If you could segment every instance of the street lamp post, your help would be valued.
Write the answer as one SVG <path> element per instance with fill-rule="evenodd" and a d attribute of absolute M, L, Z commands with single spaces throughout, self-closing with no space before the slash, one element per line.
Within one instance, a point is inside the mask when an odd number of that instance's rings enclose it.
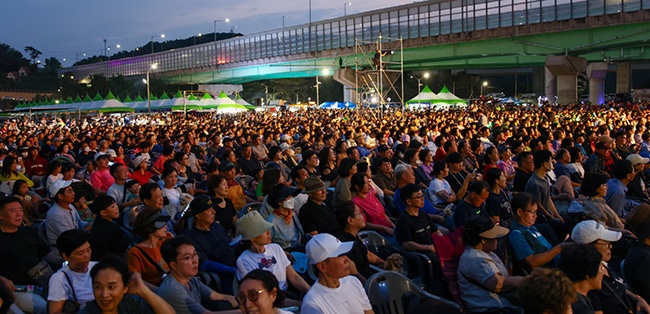
<path fill-rule="evenodd" d="M 262 103 L 262 107 L 268 106 L 269 100 L 268 86 L 262 83 L 262 84 L 265 88 L 265 102 Z"/>
<path fill-rule="evenodd" d="M 151 98 L 150 93 L 150 71 L 153 70 L 157 69 L 158 64 L 157 63 L 153 63 L 147 71 L 146 74 L 147 94 L 147 99 L 148 111 L 150 115 L 151 113 L 151 109 L 150 102 Z"/>
<path fill-rule="evenodd" d="M 347 2 L 345 3 L 344 4 L 344 16 L 348 15 L 347 14 L 347 6 L 352 5 L 352 3 L 351 2 Z"/>
<path fill-rule="evenodd" d="M 481 98 L 484 94 L 484 88 L 486 88 L 488 86 L 488 82 L 486 81 L 484 81 L 481 86 Z"/>
<path fill-rule="evenodd" d="M 196 45 L 196 43 L 197 37 L 201 37 L 202 35 L 202 33 L 200 33 L 196 36 L 194 36 L 194 45 Z"/>
<path fill-rule="evenodd" d="M 421 99 L 420 95 L 421 89 L 423 85 L 421 82 L 422 79 L 428 79 L 430 76 L 429 72 L 425 72 L 421 77 L 417 77 L 411 76 L 411 78 L 416 78 L 418 83 L 417 82 L 418 86 L 418 109 L 421 105 Z"/>
<path fill-rule="evenodd" d="M 217 30 L 216 25 L 217 27 L 217 22 L 225 22 L 227 23 L 231 21 L 227 18 L 224 20 L 214 20 L 214 41 L 215 43 L 217 41 L 216 36 L 216 32 Z"/>
<path fill-rule="evenodd" d="M 283 15 L 282 18 L 282 28 L 285 28 L 285 18 L 289 17 L 287 16 L 289 15 Z"/>
<path fill-rule="evenodd" d="M 315 86 L 317 95 L 316 102 L 316 106 L 318 106 L 320 105 L 319 96 L 319 85 L 322 83 L 319 81 L 319 77 L 317 74 L 316 79 L 316 84 Z"/>
<path fill-rule="evenodd" d="M 153 39 L 159 36 L 153 35 L 155 36 L 151 36 L 151 52 L 153 55 L 154 51 L 154 44 Z M 165 38 L 165 35 L 163 34 L 160 35 L 161 38 Z M 162 49 L 162 43 L 161 45 L 161 51 Z"/>

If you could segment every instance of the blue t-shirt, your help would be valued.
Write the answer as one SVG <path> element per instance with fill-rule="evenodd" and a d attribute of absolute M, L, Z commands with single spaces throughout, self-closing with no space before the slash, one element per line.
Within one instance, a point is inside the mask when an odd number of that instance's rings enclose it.
<path fill-rule="evenodd" d="M 189 282 L 189 288 L 183 285 L 170 275 L 167 275 L 155 293 L 161 297 L 173 307 L 177 314 L 202 314 L 207 311 L 202 304 L 204 302 L 209 302 L 212 290 L 201 282 L 195 277 L 191 278 Z"/>
<path fill-rule="evenodd" d="M 539 231 L 535 226 L 527 227 L 520 224 L 515 221 L 510 228 L 511 231 L 508 235 L 509 242 L 513 249 L 516 260 L 521 261 L 530 256 L 542 252 L 535 252 L 532 247 L 525 238 L 524 233 L 528 233 L 538 240 L 542 246 L 546 248 L 547 251 L 552 249 L 553 247 L 550 243 Z M 547 265 L 556 267 L 559 254 Z"/>

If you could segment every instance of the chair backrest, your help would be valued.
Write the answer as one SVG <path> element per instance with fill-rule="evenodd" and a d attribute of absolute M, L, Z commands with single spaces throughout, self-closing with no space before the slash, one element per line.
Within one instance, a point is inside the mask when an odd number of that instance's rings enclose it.
<path fill-rule="evenodd" d="M 47 244 L 51 246 L 52 246 L 49 242 L 47 238 L 46 224 L 46 220 L 43 220 L 37 227 L 37 229 L 39 237 Z"/>
<path fill-rule="evenodd" d="M 253 202 L 247 204 L 241 209 L 239 214 L 238 217 L 240 218 L 246 214 L 252 211 L 259 211 L 261 207 L 264 204 L 261 202 Z"/>
<path fill-rule="evenodd" d="M 390 271 L 384 271 L 371 276 L 367 281 L 365 285 L 365 289 L 373 308 L 377 314 L 392 314 L 415 313 L 421 314 L 422 309 L 432 313 L 460 313 L 461 309 L 457 304 L 428 293 L 421 289 L 412 281 L 406 277 L 398 273 Z"/>
<path fill-rule="evenodd" d="M 457 281 L 458 276 L 457 273 L 460 257 L 463 252 L 465 247 L 461 237 L 464 227 L 461 227 L 455 230 L 452 234 L 439 236 L 433 235 L 432 239 L 438 255 L 443 276 L 447 282 L 449 290 L 457 304 L 458 304 L 463 308 L 466 308 L 460 296 L 460 290 Z"/>
<path fill-rule="evenodd" d="M 305 253 L 295 251 L 290 254 L 294 257 L 295 261 L 292 265 L 296 272 L 300 274 L 305 274 L 308 270 L 308 263 L 309 265 L 308 259 Z"/>
<path fill-rule="evenodd" d="M 356 234 L 362 242 L 366 246 L 369 251 L 383 259 L 385 259 L 392 254 L 401 251 L 398 247 L 392 243 L 375 231 L 361 231 Z"/>

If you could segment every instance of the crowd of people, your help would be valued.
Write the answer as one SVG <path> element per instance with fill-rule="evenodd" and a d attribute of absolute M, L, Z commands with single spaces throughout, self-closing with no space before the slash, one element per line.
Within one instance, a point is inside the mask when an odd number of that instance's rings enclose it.
<path fill-rule="evenodd" d="M 650 207 L 649 202 L 650 122 L 646 119 L 650 104 L 556 105 L 525 107 L 476 103 L 465 108 L 442 111 L 309 110 L 243 113 L 238 115 L 161 113 L 150 115 L 115 115 L 69 119 L 55 117 L 7 119 L 1 124 L 0 136 L 0 234 L 0 313 L 152 313 L 280 313 L 300 309 L 301 313 L 373 313 L 373 307 L 362 285 L 378 270 L 387 266 L 385 255 L 369 251 L 356 234 L 361 231 L 373 231 L 397 248 L 398 253 L 410 252 L 430 258 L 439 269 L 440 237 L 451 238 L 462 246 L 452 277 L 436 271 L 439 282 L 451 283 L 440 292 L 426 281 L 423 288 L 442 293 L 470 313 L 567 313 L 650 313 L 650 277 L 642 275 L 650 263 Z M 302 253 L 318 278 L 296 271 Z M 196 276 L 201 272 L 218 276 L 220 285 L 207 285 Z"/>

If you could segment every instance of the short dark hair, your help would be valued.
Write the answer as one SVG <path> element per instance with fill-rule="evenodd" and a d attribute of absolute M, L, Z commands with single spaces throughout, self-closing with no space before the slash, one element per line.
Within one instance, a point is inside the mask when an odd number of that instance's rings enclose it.
<path fill-rule="evenodd" d="M 122 278 L 122 282 L 124 286 L 128 286 L 129 281 L 130 277 L 128 266 L 123 259 L 116 255 L 108 253 L 104 259 L 98 263 L 90 270 L 90 275 L 93 282 L 99 272 L 106 269 L 112 269 L 120 274 Z"/>
<path fill-rule="evenodd" d="M 533 153 L 534 162 L 534 166 L 536 170 L 542 167 L 544 163 L 548 161 L 552 158 L 552 154 L 550 151 L 546 150 L 538 150 Z"/>
<path fill-rule="evenodd" d="M 93 200 L 93 203 L 89 206 L 92 213 L 98 216 L 99 216 L 101 211 L 106 209 L 114 203 L 116 203 L 116 200 L 112 197 L 104 193 L 103 193 L 99 195 Z"/>
<path fill-rule="evenodd" d="M 126 167 L 123 164 L 119 163 L 115 163 L 109 167 L 109 172 L 111 176 L 115 177 L 115 173 L 119 168 L 119 167 L 123 166 Z"/>
<path fill-rule="evenodd" d="M 583 182 L 581 186 L 581 193 L 588 197 L 595 196 L 598 194 L 597 190 L 599 186 L 606 183 L 609 179 L 609 175 L 605 173 L 601 172 L 590 172 L 585 174 Z"/>
<path fill-rule="evenodd" d="M 587 244 L 579 244 L 575 243 L 563 249 L 561 255 L 558 265 L 558 268 L 563 271 L 572 282 L 580 282 L 596 276 L 601 266 L 602 255 L 594 246 Z"/>
<path fill-rule="evenodd" d="M 467 189 L 468 196 L 469 194 L 470 193 L 480 194 L 485 190 L 490 190 L 490 187 L 487 182 L 483 181 L 474 181 L 469 184 L 469 185 Z"/>
<path fill-rule="evenodd" d="M 428 149 L 422 149 L 424 150 L 420 150 L 419 154 L 418 152 L 418 157 L 420 161 L 425 162 L 428 155 L 431 151 Z"/>
<path fill-rule="evenodd" d="M 405 202 L 407 201 L 405 200 L 412 198 L 415 193 L 419 191 L 420 191 L 420 189 L 417 185 L 413 184 L 409 184 L 399 189 L 401 200 Z"/>
<path fill-rule="evenodd" d="M 90 234 L 82 230 L 75 229 L 71 229 L 63 232 L 57 237 L 56 242 L 56 246 L 58 250 L 61 255 L 65 254 L 66 256 L 70 256 L 74 250 L 80 247 L 84 244 L 89 241 Z"/>
<path fill-rule="evenodd" d="M 279 283 L 277 279 L 274 274 L 268 271 L 259 269 L 254 269 L 247 274 L 240 282 L 240 286 L 246 280 L 250 279 L 255 280 L 259 280 L 263 285 L 264 289 L 268 292 L 271 292 L 274 288 L 277 291 L 275 300 L 272 305 L 276 308 L 281 307 L 286 297 L 285 293 L 279 287 Z"/>
<path fill-rule="evenodd" d="M 533 156 L 533 154 L 531 152 L 526 151 L 519 153 L 517 156 L 517 162 L 520 163 L 523 159 L 527 159 L 529 156 Z"/>
<path fill-rule="evenodd" d="M 354 217 L 355 208 L 356 206 L 353 201 L 349 200 L 343 202 L 336 207 L 335 212 L 335 216 L 338 227 L 345 228 L 348 223 L 348 218 Z"/>
<path fill-rule="evenodd" d="M 518 288 L 518 293 L 520 302 L 523 306 L 525 314 L 566 313 L 576 296 L 576 291 L 574 286 L 570 280 L 560 270 L 539 267 L 533 270 L 529 276 L 524 277 Z"/>
<path fill-rule="evenodd" d="M 628 174 L 633 173 L 634 170 L 632 164 L 629 160 L 619 160 L 615 162 L 614 163 L 611 168 L 613 176 L 618 179 L 621 180 L 626 178 Z"/>
<path fill-rule="evenodd" d="M 0 196 L 0 210 L 4 210 L 5 206 L 8 204 L 15 202 L 21 203 L 20 199 L 15 196 Z"/>
<path fill-rule="evenodd" d="M 160 189 L 160 188 L 157 183 L 153 183 L 149 182 L 151 183 L 146 183 L 140 187 L 139 196 L 142 200 L 150 200 L 152 197 L 152 192 L 156 189 Z"/>
<path fill-rule="evenodd" d="M 161 245 L 160 250 L 162 257 L 168 265 L 172 262 L 175 262 L 178 255 L 178 248 L 184 245 L 188 245 L 193 246 L 191 240 L 186 236 L 181 235 L 167 240 Z"/>
<path fill-rule="evenodd" d="M 534 195 L 526 192 L 517 192 L 519 193 L 514 193 L 511 200 L 511 207 L 513 211 L 515 211 L 519 209 L 525 209 L 529 206 L 537 203 L 537 200 Z"/>
<path fill-rule="evenodd" d="M 357 168 L 357 172 L 360 173 L 364 173 L 368 170 L 369 166 L 369 164 L 368 163 L 364 161 L 361 161 L 356 164 Z"/>
<path fill-rule="evenodd" d="M 161 212 L 160 210 L 151 208 L 146 208 L 137 214 L 137 215 L 133 223 L 133 233 L 141 239 L 146 240 L 150 234 L 156 232 L 157 230 L 153 225 L 148 222 L 151 217 Z"/>

